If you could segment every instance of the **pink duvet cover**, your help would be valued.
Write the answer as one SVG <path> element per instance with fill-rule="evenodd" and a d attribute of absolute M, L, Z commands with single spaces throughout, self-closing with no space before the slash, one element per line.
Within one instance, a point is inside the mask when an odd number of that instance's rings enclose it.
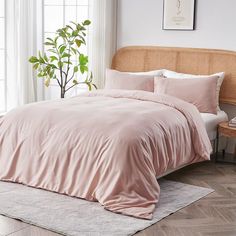
<path fill-rule="evenodd" d="M 118 90 L 106 91 L 102 90 L 68 99 L 45 102 L 23 106 L 10 112 L 0 120 L 0 179 L 4 181 L 11 181 L 70 195 L 93 201 L 98 201 L 108 210 L 140 218 L 151 219 L 155 206 L 158 201 L 160 190 L 156 177 L 164 173 L 167 169 L 174 168 L 187 163 L 192 163 L 209 159 L 211 147 L 205 128 L 198 111 L 193 105 L 166 95 L 156 95 L 152 93 L 139 91 L 124 91 Z"/>

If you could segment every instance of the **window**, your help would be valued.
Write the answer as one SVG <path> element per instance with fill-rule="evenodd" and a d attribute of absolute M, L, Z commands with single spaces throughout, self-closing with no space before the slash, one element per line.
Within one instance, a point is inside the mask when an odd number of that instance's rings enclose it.
<path fill-rule="evenodd" d="M 53 37 L 56 30 L 64 26 L 72 21 L 77 22 L 81 22 L 89 18 L 89 0 L 44 0 L 44 41 L 48 37 Z M 54 98 L 59 96 L 59 88 L 55 80 L 55 82 L 51 84 L 50 89 L 50 94 L 45 95 L 48 98 Z M 70 95 L 76 95 L 80 89 L 85 89 L 82 87 L 78 88 L 74 87 L 76 88 L 70 92 Z M 82 53 L 88 54 L 88 46 L 84 46 Z"/>
<path fill-rule="evenodd" d="M 2 113 L 6 111 L 6 88 L 5 69 L 5 0 L 0 0 L 0 113 Z"/>

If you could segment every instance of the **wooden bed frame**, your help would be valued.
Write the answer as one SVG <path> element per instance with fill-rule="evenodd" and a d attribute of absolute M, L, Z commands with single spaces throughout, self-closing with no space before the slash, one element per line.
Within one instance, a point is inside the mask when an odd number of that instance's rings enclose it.
<path fill-rule="evenodd" d="M 236 52 L 231 51 L 207 49 L 179 48 L 147 46 L 146 46 L 133 46 L 129 47 L 121 48 L 115 55 L 112 62 L 112 68 L 120 71 L 131 72 L 137 72 L 154 70 L 159 69 L 168 69 L 183 73 L 207 75 L 223 71 L 226 73 L 224 82 L 221 88 L 220 98 L 220 102 L 228 104 L 236 105 Z"/>
<path fill-rule="evenodd" d="M 113 58 L 112 65 L 112 69 L 113 69 L 125 72 L 138 72 L 155 70 L 160 69 L 167 69 L 183 73 L 201 75 L 208 75 L 220 72 L 225 72 L 225 78 L 221 88 L 220 98 L 220 102 L 233 105 L 236 105 L 236 52 L 231 51 L 207 49 L 179 48 L 149 46 L 131 46 L 119 49 Z M 189 165 L 187 164 L 175 169 L 168 170 L 162 175 L 156 178 L 160 178 L 185 167 Z"/>

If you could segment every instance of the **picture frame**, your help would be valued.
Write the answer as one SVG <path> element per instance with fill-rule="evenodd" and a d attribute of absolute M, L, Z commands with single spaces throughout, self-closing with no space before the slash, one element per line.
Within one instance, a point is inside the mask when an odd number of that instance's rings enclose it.
<path fill-rule="evenodd" d="M 163 0 L 163 18 L 162 29 L 165 30 L 194 30 L 195 28 L 195 10 L 196 0 Z"/>

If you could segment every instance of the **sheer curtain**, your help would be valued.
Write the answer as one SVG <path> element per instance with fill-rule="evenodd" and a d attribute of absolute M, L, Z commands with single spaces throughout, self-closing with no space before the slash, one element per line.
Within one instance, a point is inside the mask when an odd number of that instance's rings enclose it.
<path fill-rule="evenodd" d="M 106 68 L 110 67 L 112 58 L 116 50 L 117 28 L 117 0 L 90 0 L 90 16 L 92 23 L 89 36 L 90 38 L 90 46 L 89 44 L 90 56 L 91 68 L 93 72 L 94 77 L 94 81 L 99 88 L 103 88 L 105 81 L 105 72 Z"/>
<path fill-rule="evenodd" d="M 36 78 L 36 75 L 32 68 L 32 66 L 28 61 L 29 57 L 37 54 L 37 50 L 43 50 L 43 0 L 6 0 L 6 49 L 7 53 L 6 58 L 7 71 L 6 69 L 7 83 L 7 109 L 8 111 L 13 108 L 27 103 L 39 101 L 44 99 L 44 86 L 43 81 Z M 94 75 L 94 80 L 100 89 L 104 86 L 105 78 L 105 69 L 110 66 L 112 57 L 116 50 L 116 23 L 117 0 L 89 0 L 89 15 L 92 22 L 92 27 L 90 28 L 89 41 L 89 55 L 91 64 L 90 65 Z"/>
<path fill-rule="evenodd" d="M 32 69 L 32 65 L 28 61 L 29 57 L 36 54 L 41 45 L 42 39 L 40 36 L 41 29 L 40 18 L 41 12 L 40 12 L 42 0 L 6 0 L 6 50 L 7 48 L 6 63 L 7 69 L 6 73 L 7 79 L 7 111 L 17 106 L 43 99 L 43 94 L 41 82 L 36 80 L 35 75 Z"/>

